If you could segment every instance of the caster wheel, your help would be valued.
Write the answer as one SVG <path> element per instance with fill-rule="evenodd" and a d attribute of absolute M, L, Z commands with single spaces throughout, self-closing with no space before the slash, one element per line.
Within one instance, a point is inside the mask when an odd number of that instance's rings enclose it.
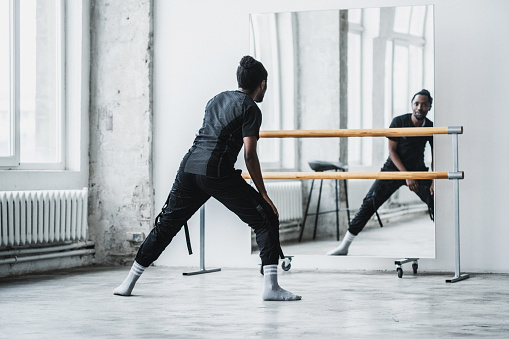
<path fill-rule="evenodd" d="M 286 263 L 284 260 L 281 265 L 281 268 L 285 271 L 286 271 L 290 270 L 291 266 L 291 263 L 290 262 Z"/>
<path fill-rule="evenodd" d="M 415 264 L 412 264 L 413 273 L 416 274 L 417 274 L 418 268 L 418 264 L 414 263 Z"/>
<path fill-rule="evenodd" d="M 403 272 L 402 268 L 398 267 L 397 270 L 397 274 L 399 278 L 402 278 L 403 274 Z"/>

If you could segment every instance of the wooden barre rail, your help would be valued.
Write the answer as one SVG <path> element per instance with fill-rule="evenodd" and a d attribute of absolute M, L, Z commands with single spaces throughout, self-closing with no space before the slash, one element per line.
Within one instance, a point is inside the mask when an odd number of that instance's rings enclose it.
<path fill-rule="evenodd" d="M 449 179 L 449 172 L 420 172 L 414 171 L 416 172 L 264 172 L 262 175 L 264 179 L 378 179 L 387 180 L 402 179 L 400 180 L 409 179 Z M 251 179 L 249 173 L 242 173 L 242 177 L 245 179 Z M 463 177 L 463 172 L 459 174 Z"/>
<path fill-rule="evenodd" d="M 398 128 L 376 129 L 347 129 L 325 130 L 288 130 L 260 131 L 260 138 L 304 138 L 327 137 L 364 137 L 391 136 L 395 137 L 402 136 L 430 136 L 438 134 L 449 134 L 449 127 L 415 127 L 411 128 Z M 463 133 L 463 127 L 458 127 L 460 130 L 459 134 Z"/>

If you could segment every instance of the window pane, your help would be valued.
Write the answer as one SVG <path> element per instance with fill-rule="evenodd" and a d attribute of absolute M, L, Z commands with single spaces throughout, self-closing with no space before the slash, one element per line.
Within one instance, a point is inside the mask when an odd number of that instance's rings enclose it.
<path fill-rule="evenodd" d="M 411 45 L 409 48 L 409 66 L 410 64 L 409 84 L 411 91 L 414 93 L 418 92 L 423 86 L 423 48 L 421 47 Z"/>
<path fill-rule="evenodd" d="M 360 34 L 349 33 L 348 36 L 348 115 L 348 129 L 357 129 L 362 128 L 361 95 L 361 38 Z M 348 163 L 353 164 L 359 164 L 362 158 L 361 149 L 362 138 L 348 138 Z"/>
<path fill-rule="evenodd" d="M 349 9 L 348 12 L 348 21 L 352 23 L 361 24 L 362 22 L 362 9 Z"/>
<path fill-rule="evenodd" d="M 409 22 L 411 15 L 411 6 L 402 6 L 400 7 L 396 7 L 395 19 L 394 24 L 394 31 L 400 33 L 408 34 L 409 30 Z"/>
<path fill-rule="evenodd" d="M 278 37 L 276 33 L 276 15 L 255 15 L 251 16 L 252 24 L 252 45 L 254 49 L 254 57 L 258 60 L 263 60 L 263 64 L 271 73 L 269 82 L 263 103 L 259 104 L 263 114 L 262 130 L 277 130 L 281 129 L 280 123 L 279 106 L 279 87 L 277 74 L 279 73 L 277 61 L 277 49 Z M 279 165 L 280 161 L 280 139 L 268 139 L 259 143 L 259 147 L 260 161 L 265 164 Z"/>
<path fill-rule="evenodd" d="M 10 102 L 10 77 L 9 68 L 10 64 L 9 31 L 9 1 L 0 1 L 0 156 L 10 156 L 11 125 Z"/>
<path fill-rule="evenodd" d="M 423 34 L 424 27 L 424 23 L 426 12 L 426 6 L 413 6 L 412 9 L 412 19 L 410 23 L 410 34 L 420 36 L 424 35 Z"/>
<path fill-rule="evenodd" d="M 21 162 L 54 163 L 61 161 L 59 149 L 60 139 L 59 93 L 57 89 L 58 61 L 57 47 L 58 12 L 57 7 L 59 2 L 51 0 L 22 0 L 20 4 L 20 116 Z"/>
<path fill-rule="evenodd" d="M 395 45 L 394 47 L 393 90 L 393 116 L 395 116 L 410 112 L 410 100 L 408 92 L 409 64 L 409 52 L 408 47 Z"/>

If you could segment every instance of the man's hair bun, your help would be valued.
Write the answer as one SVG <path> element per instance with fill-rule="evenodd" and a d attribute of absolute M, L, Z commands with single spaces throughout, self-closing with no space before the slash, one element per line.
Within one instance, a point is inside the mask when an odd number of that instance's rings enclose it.
<path fill-rule="evenodd" d="M 241 59 L 240 64 L 240 66 L 246 69 L 250 69 L 254 67 L 254 66 L 259 62 L 250 56 L 245 56 Z"/>
<path fill-rule="evenodd" d="M 261 62 L 246 54 L 240 61 L 239 65 L 237 69 L 237 79 L 239 88 L 242 88 L 251 91 L 255 90 L 259 86 L 263 80 L 267 80 L 268 73 L 265 68 Z"/>

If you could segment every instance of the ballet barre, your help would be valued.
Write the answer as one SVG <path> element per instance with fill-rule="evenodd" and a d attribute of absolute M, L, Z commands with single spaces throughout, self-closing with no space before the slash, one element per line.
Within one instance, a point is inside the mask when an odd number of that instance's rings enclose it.
<path fill-rule="evenodd" d="M 340 137 L 392 137 L 415 136 L 429 136 L 443 134 L 463 134 L 463 126 L 453 126 L 451 127 L 425 127 L 403 128 L 371 129 L 347 129 L 325 130 L 286 130 L 264 131 L 259 131 L 260 138 L 307 138 Z"/>
<path fill-rule="evenodd" d="M 442 134 L 447 134 L 452 135 L 453 167 L 453 172 L 416 172 L 412 171 L 402 172 L 286 172 L 266 172 L 262 173 L 263 179 L 278 179 L 282 180 L 291 179 L 297 180 L 306 179 L 378 179 L 382 180 L 427 179 L 446 179 L 453 180 L 454 210 L 455 238 L 455 274 L 453 278 L 445 280 L 449 284 L 469 278 L 469 274 L 461 274 L 460 269 L 460 230 L 459 207 L 459 180 L 464 179 L 464 172 L 459 170 L 458 135 L 463 133 L 463 126 L 450 126 L 448 127 L 422 127 L 400 128 L 376 129 L 348 129 L 326 130 L 298 130 L 260 131 L 260 138 L 319 138 L 342 137 L 392 137 L 415 136 L 430 136 Z M 242 173 L 243 179 L 252 179 L 248 173 Z"/>
<path fill-rule="evenodd" d="M 413 172 L 409 172 L 266 172 L 262 173 L 263 179 L 271 179 L 280 180 L 291 179 L 295 180 L 308 179 L 378 179 L 382 180 L 407 179 L 464 179 L 464 172 Z M 242 173 L 242 177 L 245 179 L 251 179 L 250 173 Z"/>

